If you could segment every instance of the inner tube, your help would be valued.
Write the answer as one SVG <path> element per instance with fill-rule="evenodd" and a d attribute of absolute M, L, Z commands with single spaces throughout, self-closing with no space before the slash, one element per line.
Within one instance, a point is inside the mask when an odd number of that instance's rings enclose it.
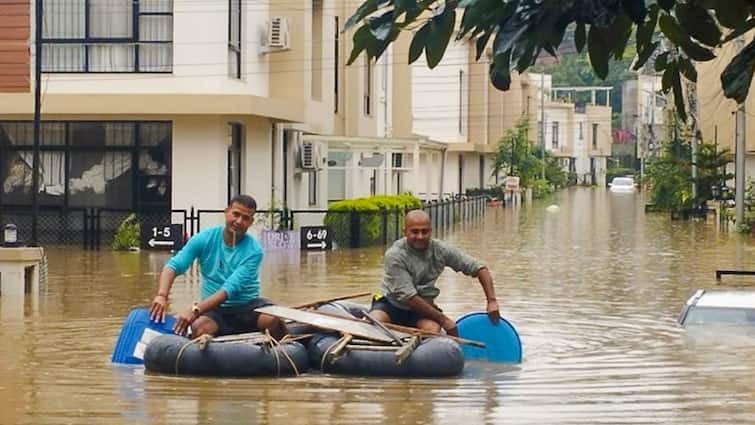
<path fill-rule="evenodd" d="M 306 348 L 296 341 L 286 342 L 272 348 L 244 342 L 210 342 L 204 350 L 200 350 L 198 345 L 187 338 L 172 334 L 165 334 L 154 337 L 147 346 L 144 353 L 144 363 L 147 370 L 167 374 L 235 377 L 274 376 L 290 376 L 304 372 L 308 367 L 308 357 Z"/>
<path fill-rule="evenodd" d="M 340 338 L 333 334 L 318 334 L 313 337 L 308 346 L 310 364 L 314 367 L 319 367 L 323 372 L 328 373 L 351 375 L 375 376 L 412 377 L 445 377 L 459 375 L 464 369 L 464 354 L 459 344 L 449 338 L 441 337 L 434 337 L 423 340 L 414 350 L 412 354 L 399 365 L 396 364 L 394 352 L 376 351 L 347 350 L 339 357 L 333 360 L 328 352 Z"/>

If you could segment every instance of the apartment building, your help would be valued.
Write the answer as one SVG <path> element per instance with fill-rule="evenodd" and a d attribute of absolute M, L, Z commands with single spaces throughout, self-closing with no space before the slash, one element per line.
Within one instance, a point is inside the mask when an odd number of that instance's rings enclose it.
<path fill-rule="evenodd" d="M 172 210 L 221 209 L 234 194 L 251 193 L 261 208 L 324 209 L 330 201 L 372 194 L 412 192 L 428 200 L 496 182 L 491 172 L 495 142 L 523 111 L 522 91 L 498 92 L 487 81 L 485 64 L 474 64 L 468 44 L 450 45 L 448 58 L 434 70 L 406 63 L 410 35 L 402 36 L 376 64 L 361 57 L 351 66 L 344 65 L 351 51 L 351 33 L 342 33 L 343 24 L 361 2 L 350 0 L 304 0 L 297 2 L 244 2 L 237 0 L 202 2 L 174 2 L 170 0 L 43 0 L 5 5 L 0 13 L 0 162 L 0 210 L 29 208 L 32 201 L 34 70 L 39 58 L 41 102 L 39 205 L 46 211 L 62 212 L 85 209 L 151 212 L 164 216 Z M 35 49 L 36 4 L 42 21 L 39 56 Z"/>
<path fill-rule="evenodd" d="M 577 174 L 578 183 L 605 185 L 607 161 L 611 154 L 611 124 L 610 87 L 553 87 L 552 75 L 529 73 L 524 84 L 528 93 L 527 108 L 530 118 L 530 134 L 536 135 L 533 142 L 545 147 L 546 151 L 560 160 L 564 171 Z M 569 101 L 578 97 L 586 99 L 577 103 Z"/>
<path fill-rule="evenodd" d="M 720 75 L 738 51 L 737 41 L 732 41 L 716 51 L 716 59 L 708 62 L 703 62 L 696 65 L 698 74 L 697 87 L 698 116 L 700 117 L 699 128 L 702 133 L 702 140 L 706 143 L 715 143 L 719 149 L 728 148 L 732 154 L 736 152 L 736 116 L 737 106 L 736 102 L 724 96 Z M 752 178 L 755 174 L 755 122 L 752 118 L 752 111 L 755 111 L 755 89 L 751 85 L 745 104 L 745 178 Z M 753 38 L 755 31 L 751 31 L 744 36 L 745 43 L 749 43 Z M 729 172 L 734 172 L 734 164 L 730 164 Z"/>

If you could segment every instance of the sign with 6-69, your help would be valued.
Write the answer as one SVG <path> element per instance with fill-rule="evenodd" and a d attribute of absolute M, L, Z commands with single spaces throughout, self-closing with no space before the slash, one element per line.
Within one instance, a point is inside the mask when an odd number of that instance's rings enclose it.
<path fill-rule="evenodd" d="M 300 245 L 302 250 L 328 250 L 332 249 L 332 236 L 329 227 L 325 226 L 304 226 L 300 228 Z"/>

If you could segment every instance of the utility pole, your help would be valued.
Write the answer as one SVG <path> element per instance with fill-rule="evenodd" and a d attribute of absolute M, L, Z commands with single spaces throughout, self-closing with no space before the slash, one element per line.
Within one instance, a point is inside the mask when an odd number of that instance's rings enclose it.
<path fill-rule="evenodd" d="M 42 33 L 42 0 L 35 1 L 35 58 L 34 93 L 33 143 L 32 178 L 31 191 L 32 189 L 32 220 L 31 239 L 30 244 L 33 246 L 38 246 L 38 226 L 39 204 L 38 198 L 40 170 L 39 171 L 40 153 L 40 142 L 41 124 L 40 120 L 41 98 L 41 55 L 42 45 L 41 41 Z"/>
<path fill-rule="evenodd" d="M 738 105 L 736 112 L 736 132 L 735 155 L 735 214 L 736 224 L 739 225 L 744 222 L 744 206 L 745 184 L 745 104 L 743 102 Z M 744 39 L 741 35 L 737 40 L 737 49 L 739 53 L 744 49 Z"/>
<path fill-rule="evenodd" d="M 544 101 L 545 85 L 544 70 L 540 75 L 541 79 L 540 86 L 541 91 L 540 95 L 540 132 L 541 136 L 540 139 L 542 151 L 541 152 L 542 167 L 541 178 L 545 180 L 545 124 L 544 105 Z"/>

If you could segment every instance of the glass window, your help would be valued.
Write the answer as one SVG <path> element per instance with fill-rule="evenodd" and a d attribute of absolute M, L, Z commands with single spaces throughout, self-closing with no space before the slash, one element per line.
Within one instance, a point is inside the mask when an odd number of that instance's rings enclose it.
<path fill-rule="evenodd" d="M 132 190 L 131 155 L 127 152 L 71 152 L 70 156 L 69 179 L 69 205 L 76 207 L 97 207 L 120 208 L 132 208 Z"/>
<path fill-rule="evenodd" d="M 115 146 L 133 146 L 134 142 L 134 123 L 89 122 L 73 122 L 69 124 L 70 140 L 70 144 L 74 147 L 92 147 Z"/>
<path fill-rule="evenodd" d="M 128 0 L 43 0 L 43 29 L 42 72 L 172 72 L 172 41 L 173 29 L 172 2 L 165 0 L 147 0 L 143 2 Z"/>
<path fill-rule="evenodd" d="M 241 0 L 229 0 L 229 14 L 228 43 L 229 65 L 229 76 L 236 78 L 241 78 L 241 27 L 242 23 L 241 4 Z"/>

